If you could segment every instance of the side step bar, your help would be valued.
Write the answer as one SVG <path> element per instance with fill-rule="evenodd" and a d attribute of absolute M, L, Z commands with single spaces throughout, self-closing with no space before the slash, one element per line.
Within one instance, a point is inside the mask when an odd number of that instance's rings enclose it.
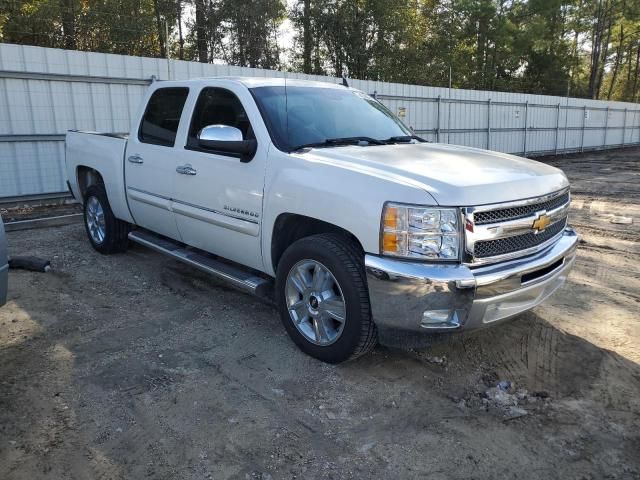
<path fill-rule="evenodd" d="M 145 230 L 133 230 L 128 236 L 130 240 L 150 248 L 212 275 L 217 278 L 225 281 L 244 291 L 261 297 L 268 298 L 272 292 L 273 284 L 271 280 L 259 277 L 254 273 L 237 266 L 224 262 L 205 252 L 178 243 Z"/>

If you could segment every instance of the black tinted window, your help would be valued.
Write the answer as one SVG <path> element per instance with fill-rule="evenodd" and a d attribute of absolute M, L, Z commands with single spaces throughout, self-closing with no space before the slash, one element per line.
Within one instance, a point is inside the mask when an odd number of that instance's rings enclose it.
<path fill-rule="evenodd" d="M 222 125 L 231 126 L 239 129 L 242 133 L 244 140 L 253 139 L 254 135 L 247 115 L 239 99 L 231 92 L 227 90 L 219 88 L 205 88 L 200 94 L 195 107 L 192 121 L 189 132 L 189 143 L 193 145 L 197 143 L 197 135 L 202 128 L 211 125 Z"/>
<path fill-rule="evenodd" d="M 173 147 L 183 108 L 188 95 L 188 88 L 164 88 L 158 90 L 153 93 L 149 101 L 140 127 L 139 138 L 141 142 Z"/>

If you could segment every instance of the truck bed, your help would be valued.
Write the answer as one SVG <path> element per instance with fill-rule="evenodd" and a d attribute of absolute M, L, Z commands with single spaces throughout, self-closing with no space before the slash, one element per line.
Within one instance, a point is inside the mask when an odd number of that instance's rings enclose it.
<path fill-rule="evenodd" d="M 66 136 L 65 145 L 65 158 L 67 174 L 72 192 L 75 198 L 82 201 L 83 195 L 83 185 L 78 173 L 88 168 L 100 173 L 108 196 L 111 209 L 117 218 L 127 221 L 133 221 L 126 202 L 124 175 L 124 159 L 128 137 L 126 133 L 97 132 L 89 131 L 69 131 Z"/>

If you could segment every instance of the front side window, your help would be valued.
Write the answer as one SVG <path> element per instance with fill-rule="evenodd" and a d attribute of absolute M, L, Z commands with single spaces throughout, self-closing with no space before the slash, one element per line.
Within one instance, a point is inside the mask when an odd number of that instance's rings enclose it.
<path fill-rule="evenodd" d="M 198 134 L 205 127 L 212 125 L 223 125 L 237 128 L 241 131 L 243 140 L 249 140 L 255 138 L 249 119 L 242 104 L 235 94 L 225 89 L 209 87 L 202 90 L 197 101 L 190 126 L 187 144 L 192 147 L 198 147 Z"/>
<path fill-rule="evenodd" d="M 174 146 L 176 136 L 183 108 L 189 92 L 188 88 L 162 88 L 155 91 L 150 98 L 139 129 L 139 138 L 140 142 L 170 147 Z"/>
<path fill-rule="evenodd" d="M 412 139 L 412 132 L 383 105 L 369 96 L 356 90 L 337 88 L 268 86 L 252 88 L 252 92 L 268 127 L 274 143 L 282 151 L 292 151 L 306 145 L 324 143 L 333 139 L 356 138 L 370 139 L 373 144 L 384 142 L 401 137 L 408 140 Z"/>

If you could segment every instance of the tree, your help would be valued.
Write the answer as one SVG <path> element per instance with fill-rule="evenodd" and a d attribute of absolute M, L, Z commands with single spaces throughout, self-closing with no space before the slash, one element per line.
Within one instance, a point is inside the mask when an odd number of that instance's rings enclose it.
<path fill-rule="evenodd" d="M 285 0 L 78 0 L 5 0 L 0 3 L 0 41 L 51 47 L 158 57 L 170 55 L 181 59 L 224 63 L 257 68 L 280 69 L 384 81 L 478 89 L 500 90 L 637 101 L 640 95 L 640 0 L 296 0 L 287 12 Z M 288 15 L 293 29 L 293 45 L 283 53 L 278 41 L 280 27 Z"/>
<path fill-rule="evenodd" d="M 278 29 L 285 17 L 286 10 L 281 0 L 255 0 L 251 2 L 251 9 L 245 3 L 234 0 L 222 0 L 220 8 L 222 19 L 222 31 L 226 40 L 222 47 L 227 52 L 224 58 L 229 58 L 232 64 L 243 66 L 274 69 L 280 66 L 279 50 L 277 41 Z"/>

